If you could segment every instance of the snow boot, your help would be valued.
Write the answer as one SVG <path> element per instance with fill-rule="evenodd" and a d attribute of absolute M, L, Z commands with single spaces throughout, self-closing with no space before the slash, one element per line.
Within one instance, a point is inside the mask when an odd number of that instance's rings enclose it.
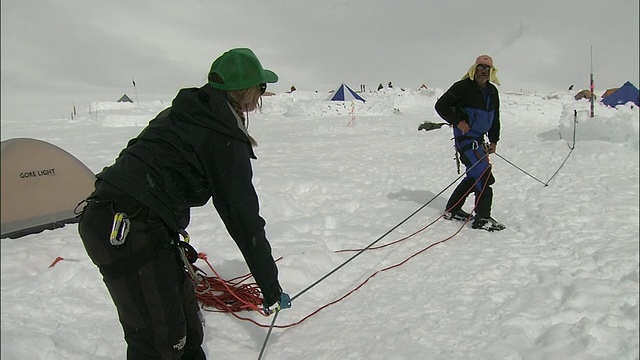
<path fill-rule="evenodd" d="M 453 220 L 466 221 L 469 219 L 473 220 L 473 216 L 470 214 L 461 209 L 457 209 L 459 210 L 454 210 L 450 212 L 446 212 L 443 216 L 444 219 L 449 220 Z"/>
<path fill-rule="evenodd" d="M 498 222 L 491 217 L 484 218 L 480 218 L 476 217 L 472 224 L 472 229 L 480 229 L 492 232 L 495 231 L 499 231 L 505 229 L 506 227 L 505 225 Z"/>

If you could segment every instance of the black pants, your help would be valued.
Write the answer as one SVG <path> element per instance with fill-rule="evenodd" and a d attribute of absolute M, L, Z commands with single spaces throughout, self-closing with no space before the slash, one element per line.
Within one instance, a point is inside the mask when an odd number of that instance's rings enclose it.
<path fill-rule="evenodd" d="M 121 192 L 105 183 L 98 180 L 95 191 L 89 199 L 79 222 L 79 232 L 88 255 L 101 271 L 105 283 L 116 307 L 127 345 L 127 360 L 145 360 L 158 359 L 167 360 L 206 359 L 202 349 L 203 331 L 199 316 L 199 308 L 192 283 L 172 241 L 177 240 L 177 234 L 169 230 L 156 214 Z M 115 212 L 123 212 L 130 216 L 131 230 L 122 245 L 114 246 L 109 240 Z"/>
<path fill-rule="evenodd" d="M 445 210 L 453 212 L 462 208 L 468 195 L 473 191 L 476 200 L 475 207 L 476 216 L 479 218 L 488 218 L 491 214 L 493 195 L 493 191 L 491 185 L 495 183 L 495 179 L 492 174 L 491 170 L 491 166 L 485 156 L 485 150 L 481 147 L 474 149 L 465 148 L 465 151 L 459 151 L 460 159 L 468 170 L 472 167 L 471 171 L 467 171 L 467 176 L 461 181 L 453 192 L 448 201 Z M 480 181 L 475 182 L 480 177 Z"/>

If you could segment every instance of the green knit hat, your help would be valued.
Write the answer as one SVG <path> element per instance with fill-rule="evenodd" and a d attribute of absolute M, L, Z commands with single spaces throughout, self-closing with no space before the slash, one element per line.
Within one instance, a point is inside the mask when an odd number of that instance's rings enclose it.
<path fill-rule="evenodd" d="M 272 71 L 263 68 L 259 60 L 253 52 L 253 51 L 247 48 L 236 48 L 227 51 L 215 60 L 212 65 L 209 74 L 216 73 L 221 77 L 224 83 L 220 83 L 209 81 L 209 84 L 214 88 L 227 91 L 232 90 L 238 90 L 250 88 L 258 85 L 262 83 L 274 83 L 278 81 L 278 76 Z"/>

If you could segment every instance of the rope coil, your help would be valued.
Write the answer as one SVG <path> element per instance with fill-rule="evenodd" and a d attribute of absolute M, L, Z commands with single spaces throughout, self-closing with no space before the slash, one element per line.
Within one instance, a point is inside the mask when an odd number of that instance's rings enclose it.
<path fill-rule="evenodd" d="M 217 272 L 209 262 L 205 253 L 199 253 L 198 258 L 204 260 L 214 274 L 214 276 L 208 276 L 205 272 L 193 265 L 192 268 L 199 274 L 198 279 L 201 280 L 194 283 L 196 296 L 201 303 L 203 310 L 212 312 L 235 313 L 247 310 L 252 310 L 257 311 L 263 315 L 267 316 L 261 308 L 263 302 L 260 289 L 256 283 L 245 283 L 252 275 L 248 274 L 228 280 L 223 279 Z"/>

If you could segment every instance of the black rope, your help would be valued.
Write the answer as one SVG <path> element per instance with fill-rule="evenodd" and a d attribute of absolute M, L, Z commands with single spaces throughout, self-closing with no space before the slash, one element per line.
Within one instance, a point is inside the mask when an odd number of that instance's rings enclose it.
<path fill-rule="evenodd" d="M 544 185 L 546 187 L 555 177 L 563 167 L 569 158 L 575 148 L 576 142 L 577 112 L 575 109 L 574 112 L 573 135 L 572 145 L 569 146 L 570 150 L 568 154 L 563 161 L 559 167 L 555 172 L 549 179 L 547 182 L 544 182 L 535 177 L 505 158 L 501 155 L 497 153 L 494 154 L 496 155 L 505 161 L 530 177 Z"/>
<path fill-rule="evenodd" d="M 569 153 L 566 157 L 565 159 L 560 166 L 547 182 L 547 184 L 558 174 L 560 170 L 565 164 L 572 152 L 573 152 L 574 148 L 572 148 Z M 545 185 L 546 187 L 546 184 Z"/>
<path fill-rule="evenodd" d="M 535 180 L 539 182 L 545 186 L 549 186 L 544 182 L 535 177 L 513 163 L 505 158 L 503 156 L 496 152 L 497 153 L 493 153 L 514 167 L 527 175 Z"/>
<path fill-rule="evenodd" d="M 358 252 L 328 273 L 291 298 L 291 302 L 323 281 L 377 243 L 406 222 L 427 206 L 440 195 L 458 181 L 461 177 L 466 175 L 472 169 L 486 157 L 489 153 L 484 153 L 486 154 L 438 193 L 412 213 L 364 248 L 358 251 Z M 575 148 L 575 139 L 577 119 L 577 112 L 574 110 L 573 142 L 570 152 L 556 171 L 546 183 L 540 180 L 497 153 L 494 154 L 516 168 L 545 186 L 556 176 L 564 165 Z M 267 334 L 262 346 L 258 359 L 261 360 L 274 326 L 279 311 L 275 313 Z"/>
<path fill-rule="evenodd" d="M 445 191 L 456 183 L 464 175 L 484 159 L 487 155 L 486 154 L 462 174 L 460 175 L 448 185 L 424 204 L 400 222 L 394 226 L 374 241 L 351 257 L 334 269 L 325 275 L 291 298 L 291 302 L 297 298 L 327 278 L 338 270 L 370 248 L 381 240 L 406 222 L 420 211 L 430 204 L 434 200 Z"/>
<path fill-rule="evenodd" d="M 485 158 L 488 156 L 486 154 L 449 184 L 424 204 L 400 222 L 394 226 L 367 246 L 359 251 L 351 257 L 328 273 L 291 298 L 291 302 L 320 283 L 343 267 L 354 259 L 373 246 L 381 240 L 406 222 L 427 206 L 446 190 L 452 186 Z M 276 320 L 279 311 L 275 313 L 262 347 L 258 360 L 261 360 Z"/>
<path fill-rule="evenodd" d="M 262 358 L 272 331 L 273 330 L 276 319 L 280 311 L 276 311 L 270 326 L 268 332 L 264 341 L 259 355 L 258 360 L 261 360 Z"/>

